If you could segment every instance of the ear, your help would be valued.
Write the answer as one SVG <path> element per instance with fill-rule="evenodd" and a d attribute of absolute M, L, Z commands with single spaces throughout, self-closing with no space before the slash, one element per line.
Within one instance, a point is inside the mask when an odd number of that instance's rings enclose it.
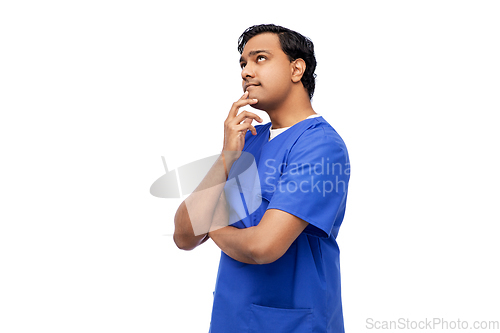
<path fill-rule="evenodd" d="M 292 81 L 295 83 L 300 82 L 301 79 L 304 73 L 306 68 L 306 64 L 304 60 L 300 58 L 297 59 L 291 62 L 292 77 Z"/>

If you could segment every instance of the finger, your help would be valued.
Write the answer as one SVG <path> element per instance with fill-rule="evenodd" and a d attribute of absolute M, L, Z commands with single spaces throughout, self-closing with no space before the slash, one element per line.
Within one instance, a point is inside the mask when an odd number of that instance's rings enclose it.
<path fill-rule="evenodd" d="M 242 102 L 248 101 L 248 91 L 244 91 L 246 92 L 241 96 L 239 100 L 233 103 L 229 113 L 228 118 L 230 118 L 233 114 L 236 109 L 236 114 L 233 115 L 236 116 L 238 110 Z M 238 103 L 239 102 L 241 103 Z"/>
<path fill-rule="evenodd" d="M 254 119 L 259 122 L 261 122 L 263 121 L 261 117 L 254 113 L 247 111 L 243 111 L 235 117 L 235 118 L 230 122 L 238 124 L 247 119 Z"/>
<path fill-rule="evenodd" d="M 238 114 L 238 110 L 242 107 L 246 105 L 251 105 L 256 103 L 259 101 L 256 99 L 241 99 L 233 103 L 230 113 L 233 117 L 234 118 Z"/>
<path fill-rule="evenodd" d="M 228 117 L 228 119 L 233 119 L 237 116 L 239 108 L 240 108 L 246 105 L 249 105 L 257 103 L 259 101 L 256 99 L 247 99 L 248 91 L 247 91 L 238 101 L 234 102 L 230 110 Z"/>
<path fill-rule="evenodd" d="M 236 109 L 236 115 L 238 110 L 237 102 L 245 100 L 249 100 L 247 99 L 248 95 L 248 93 L 246 90 L 245 93 L 241 96 L 239 100 L 233 103 L 229 112 L 228 116 L 226 120 L 230 120 L 230 119 L 234 118 L 235 114 L 233 117 L 234 110 Z"/>
<path fill-rule="evenodd" d="M 239 131 L 245 134 L 246 130 L 250 130 L 254 136 L 255 134 L 256 136 L 257 132 L 254 126 L 247 122 L 244 122 L 240 124 L 235 126 L 234 128 L 238 131 Z"/>
<path fill-rule="evenodd" d="M 254 119 L 248 118 L 247 118 L 240 124 L 252 124 L 253 120 Z"/>

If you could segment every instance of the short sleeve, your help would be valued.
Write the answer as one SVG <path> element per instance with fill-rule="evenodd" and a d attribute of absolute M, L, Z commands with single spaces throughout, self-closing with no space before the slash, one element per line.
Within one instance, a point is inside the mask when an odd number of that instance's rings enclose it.
<path fill-rule="evenodd" d="M 277 184 L 267 209 L 277 209 L 287 212 L 300 218 L 309 223 L 304 232 L 311 235 L 326 238 L 330 236 L 335 225 L 339 227 L 344 215 L 350 172 L 350 165 L 347 150 L 344 143 L 338 134 L 331 128 L 318 127 L 306 130 L 297 140 L 290 149 Z"/>

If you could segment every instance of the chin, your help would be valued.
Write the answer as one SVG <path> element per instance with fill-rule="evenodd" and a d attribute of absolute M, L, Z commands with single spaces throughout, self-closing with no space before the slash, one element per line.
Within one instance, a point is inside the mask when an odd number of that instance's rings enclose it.
<path fill-rule="evenodd" d="M 267 112 L 266 108 L 265 103 L 261 103 L 263 102 L 260 102 L 260 101 L 255 104 L 251 105 L 252 108 L 263 111 Z"/>
<path fill-rule="evenodd" d="M 258 94 L 250 92 L 249 91 L 248 99 L 256 99 L 259 101 L 255 104 L 252 104 L 250 105 L 252 108 L 264 111 L 266 111 L 266 105 L 265 98 L 261 98 L 263 97 Z"/>

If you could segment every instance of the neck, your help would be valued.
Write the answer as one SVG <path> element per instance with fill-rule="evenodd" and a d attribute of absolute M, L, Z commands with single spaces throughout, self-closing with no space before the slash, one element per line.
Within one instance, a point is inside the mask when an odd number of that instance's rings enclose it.
<path fill-rule="evenodd" d="M 292 92 L 289 98 L 277 108 L 272 110 L 266 110 L 270 118 L 273 129 L 277 129 L 292 126 L 297 123 L 316 113 L 313 109 L 307 93 L 302 92 L 296 93 Z"/>

